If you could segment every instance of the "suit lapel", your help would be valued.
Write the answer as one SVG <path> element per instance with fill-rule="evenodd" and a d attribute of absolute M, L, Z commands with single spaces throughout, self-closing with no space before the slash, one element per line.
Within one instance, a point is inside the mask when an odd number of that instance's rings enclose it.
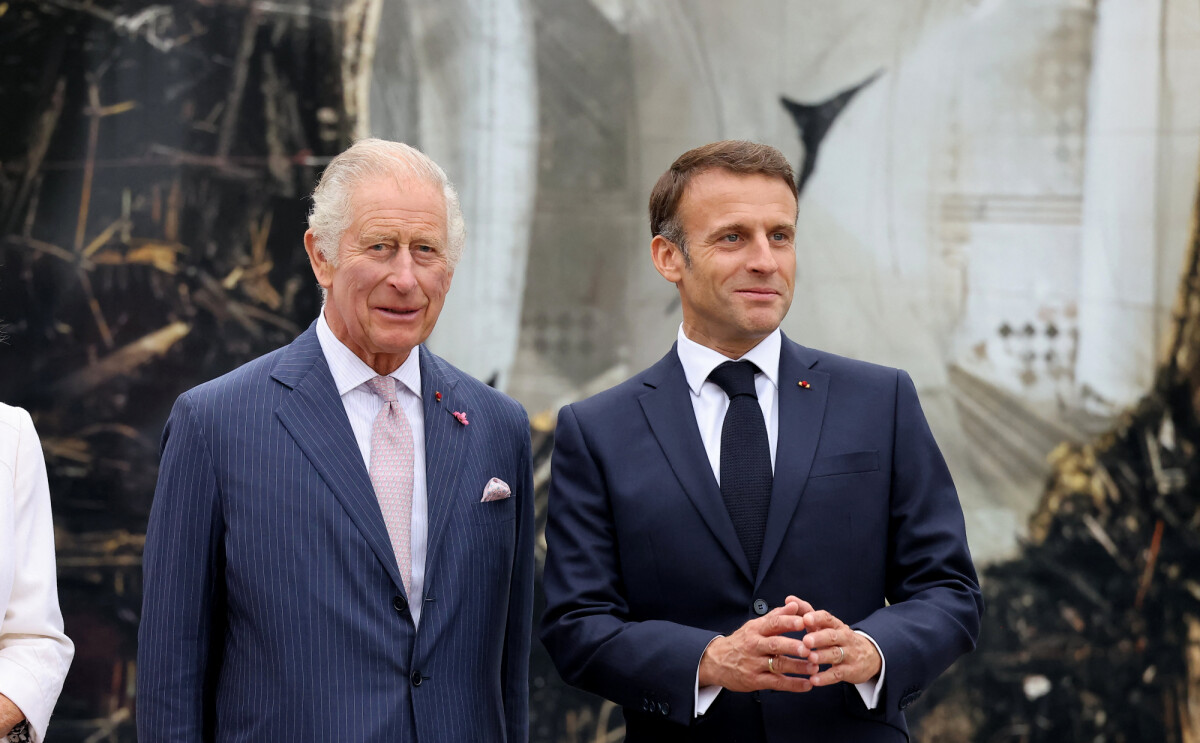
<path fill-rule="evenodd" d="M 453 510 L 458 483 L 470 436 L 474 432 L 469 425 L 464 426 L 452 415 L 454 411 L 464 412 L 469 420 L 474 412 L 464 389 L 458 389 L 460 373 L 420 345 L 422 401 L 424 414 L 428 532 L 426 560 L 426 586 L 430 585 L 430 566 L 434 564 L 434 557 L 443 539 L 450 515 Z"/>
<path fill-rule="evenodd" d="M 784 336 L 781 345 L 778 402 L 779 414 L 776 459 L 771 499 L 758 577 L 764 576 L 779 550 L 803 492 L 819 440 L 824 413 L 828 397 L 829 374 L 812 368 L 818 358 L 811 350 L 795 344 Z M 800 386 L 801 381 L 809 383 L 807 388 Z"/>
<path fill-rule="evenodd" d="M 651 429 L 672 469 L 687 495 L 715 537 L 748 580 L 752 580 L 748 561 L 738 539 L 724 503 L 701 439 L 685 376 L 674 345 L 670 352 L 646 373 L 644 383 L 651 389 L 638 398 Z"/>
<path fill-rule="evenodd" d="M 314 327 L 310 327 L 285 349 L 272 370 L 272 377 L 292 390 L 283 400 L 275 413 L 340 502 L 400 591 L 404 590 L 393 550 L 375 493 L 326 360 L 319 344 Z"/>

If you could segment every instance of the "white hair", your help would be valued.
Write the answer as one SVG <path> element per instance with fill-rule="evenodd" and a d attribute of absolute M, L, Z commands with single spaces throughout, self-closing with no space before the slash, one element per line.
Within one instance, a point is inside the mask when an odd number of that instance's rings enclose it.
<path fill-rule="evenodd" d="M 394 176 L 412 176 L 441 188 L 446 203 L 447 261 L 452 270 L 460 259 L 465 245 L 466 229 L 457 192 L 441 167 L 420 151 L 406 144 L 374 138 L 365 138 L 356 141 L 346 150 L 332 159 L 324 170 L 312 195 L 312 207 L 308 217 L 308 224 L 315 237 L 317 248 L 334 267 L 340 264 L 339 245 L 353 218 L 351 196 L 357 187 L 371 178 Z"/>

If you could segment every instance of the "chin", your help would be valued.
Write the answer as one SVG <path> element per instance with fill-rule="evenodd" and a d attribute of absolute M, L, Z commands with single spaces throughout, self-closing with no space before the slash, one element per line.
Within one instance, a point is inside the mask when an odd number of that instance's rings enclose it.
<path fill-rule="evenodd" d="M 753 318 L 743 325 L 743 329 L 748 336 L 761 338 L 767 336 L 780 326 L 783 317 L 772 317 L 770 318 Z"/>
<path fill-rule="evenodd" d="M 375 344 L 378 354 L 389 355 L 400 355 L 407 354 L 411 349 L 416 347 L 420 341 L 413 339 L 401 339 L 389 338 L 387 339 L 381 339 L 381 342 Z"/>

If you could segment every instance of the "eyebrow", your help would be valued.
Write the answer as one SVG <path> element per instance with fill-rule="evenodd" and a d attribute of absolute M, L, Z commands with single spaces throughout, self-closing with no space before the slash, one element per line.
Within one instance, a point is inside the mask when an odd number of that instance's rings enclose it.
<path fill-rule="evenodd" d="M 747 231 L 746 225 L 739 222 L 723 224 L 711 230 L 708 236 L 710 238 L 722 236 L 729 233 L 743 233 Z"/>
<path fill-rule="evenodd" d="M 398 242 L 396 236 L 392 234 L 368 233 L 361 233 L 358 238 L 358 244 L 363 245 L 390 244 Z M 440 238 L 417 234 L 409 243 L 428 245 L 439 248 L 443 246 L 443 242 Z"/>

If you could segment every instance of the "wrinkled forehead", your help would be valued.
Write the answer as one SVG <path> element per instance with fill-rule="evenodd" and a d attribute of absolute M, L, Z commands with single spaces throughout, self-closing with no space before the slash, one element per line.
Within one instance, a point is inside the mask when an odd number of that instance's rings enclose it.
<path fill-rule="evenodd" d="M 680 198 L 676 213 L 685 221 L 707 221 L 720 218 L 720 212 L 726 210 L 786 213 L 786 220 L 794 225 L 798 218 L 798 202 L 789 183 L 783 178 L 763 173 L 743 173 L 713 166 L 695 174 L 687 184 Z"/>
<path fill-rule="evenodd" d="M 407 173 L 390 173 L 366 178 L 351 191 L 349 207 L 352 218 L 350 231 L 355 232 L 367 229 L 374 223 L 384 223 L 399 226 L 405 223 L 420 224 L 426 227 L 435 227 L 444 237 L 448 227 L 447 200 L 443 189 L 440 184 Z"/>

